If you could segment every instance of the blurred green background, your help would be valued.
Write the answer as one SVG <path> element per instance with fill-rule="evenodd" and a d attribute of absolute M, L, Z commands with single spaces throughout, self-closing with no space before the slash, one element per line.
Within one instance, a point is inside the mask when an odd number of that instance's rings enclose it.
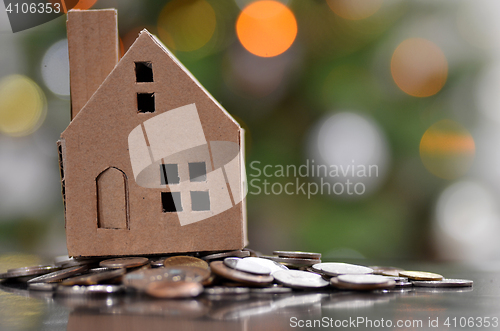
<path fill-rule="evenodd" d="M 500 213 L 497 202 L 500 196 L 500 92 L 500 23 L 496 16 L 500 3 L 494 0 L 437 1 L 433 0 L 287 0 L 280 1 L 212 0 L 135 1 L 129 0 L 80 1 L 79 8 L 117 8 L 121 46 L 124 53 L 144 27 L 156 34 L 205 87 L 246 129 L 247 158 L 249 247 L 268 254 L 275 250 L 321 251 L 325 259 L 366 257 L 453 260 L 499 259 L 500 255 Z M 66 255 L 63 212 L 55 142 L 70 121 L 69 78 L 65 17 L 13 35 L 4 8 L 0 8 L 0 253 L 19 252 L 48 256 Z M 309 165 L 309 175 L 279 174 L 280 167 L 291 169 Z M 312 174 L 312 168 L 325 164 L 329 173 Z"/>

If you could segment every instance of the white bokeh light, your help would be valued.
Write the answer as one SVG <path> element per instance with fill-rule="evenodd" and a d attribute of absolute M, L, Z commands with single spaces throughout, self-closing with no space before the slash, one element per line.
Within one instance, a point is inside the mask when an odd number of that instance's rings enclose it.
<path fill-rule="evenodd" d="M 62 96 L 69 96 L 70 92 L 69 68 L 68 45 L 67 39 L 64 39 L 57 42 L 50 47 L 45 54 L 41 63 L 41 71 L 44 82 L 51 91 L 57 95 Z"/>
<path fill-rule="evenodd" d="M 476 88 L 476 94 L 478 99 L 479 109 L 484 116 L 495 121 L 500 124 L 500 95 L 498 92 L 500 85 L 500 61 L 489 66 L 484 69 Z"/>
<path fill-rule="evenodd" d="M 491 191 L 480 182 L 471 180 L 464 180 L 453 184 L 444 190 L 438 200 L 435 213 L 436 222 L 433 229 L 436 237 L 435 241 L 439 249 L 440 257 L 453 260 L 465 260 L 490 259 L 498 255 L 499 244 L 497 239 L 500 234 L 500 229 L 499 225 L 500 217 L 495 199 Z"/>
<path fill-rule="evenodd" d="M 57 170 L 54 166 L 54 161 L 53 157 L 49 157 L 38 150 L 38 147 L 32 141 L 16 139 L 0 139 L 0 207 L 3 219 L 8 220 L 23 217 L 32 217 L 36 219 L 40 219 L 40 214 L 47 208 L 52 207 L 56 199 L 60 199 L 58 192 L 60 190 Z"/>
<path fill-rule="evenodd" d="M 354 183 L 363 183 L 366 189 L 363 196 L 374 193 L 384 181 L 387 173 L 390 161 L 390 153 L 387 141 L 382 131 L 374 120 L 367 116 L 351 112 L 340 112 L 322 119 L 311 133 L 308 148 L 310 158 L 318 164 L 324 164 L 331 168 L 333 166 L 345 170 L 355 168 L 354 175 L 352 171 L 341 171 L 340 176 L 336 177 L 331 176 L 324 179 L 332 183 L 350 181 Z M 371 176 L 359 176 L 357 171 L 363 167 L 368 171 L 372 167 Z M 353 199 L 361 195 L 352 195 Z"/>
<path fill-rule="evenodd" d="M 500 9 L 500 2 L 497 0 L 475 0 L 473 1 L 462 1 L 457 14 L 457 24 L 458 30 L 463 38 L 472 45 L 482 49 L 488 50 L 499 51 L 500 49 L 500 20 L 498 20 L 498 13 Z"/>

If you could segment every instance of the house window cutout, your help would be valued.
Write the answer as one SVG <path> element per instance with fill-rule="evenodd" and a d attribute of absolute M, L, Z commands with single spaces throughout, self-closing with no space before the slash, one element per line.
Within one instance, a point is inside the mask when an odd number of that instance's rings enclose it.
<path fill-rule="evenodd" d="M 210 209 L 210 201 L 209 192 L 207 191 L 191 191 L 192 211 L 209 211 Z"/>
<path fill-rule="evenodd" d="M 136 82 L 153 82 L 153 76 L 152 63 L 150 62 L 135 62 L 135 66 Z"/>
<path fill-rule="evenodd" d="M 178 172 L 178 165 L 176 164 L 160 164 L 160 169 L 161 185 L 179 184 L 180 182 L 180 178 Z"/>
<path fill-rule="evenodd" d="M 137 100 L 138 112 L 143 113 L 150 113 L 155 112 L 155 98 L 154 93 L 137 93 Z"/>
<path fill-rule="evenodd" d="M 177 212 L 182 211 L 181 197 L 180 192 L 161 192 L 162 209 L 164 213 L 171 212 Z"/>
<path fill-rule="evenodd" d="M 189 169 L 190 181 L 193 182 L 202 182 L 206 181 L 206 166 L 205 162 L 197 162 L 195 163 L 189 163 Z"/>

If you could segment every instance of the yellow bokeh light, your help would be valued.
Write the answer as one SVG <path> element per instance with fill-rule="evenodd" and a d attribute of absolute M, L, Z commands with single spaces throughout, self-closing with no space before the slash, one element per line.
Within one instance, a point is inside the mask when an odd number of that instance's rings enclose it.
<path fill-rule="evenodd" d="M 461 125 L 451 120 L 442 120 L 432 125 L 423 135 L 420 144 L 420 156 L 423 163 L 427 170 L 438 177 L 446 179 L 454 179 L 464 175 L 471 168 L 475 153 L 475 143 L 473 138 L 469 132 Z"/>
<path fill-rule="evenodd" d="M 22 136 L 27 135 L 33 132 L 40 126 L 44 119 L 46 114 L 46 101 L 44 93 L 34 81 L 25 76 L 19 75 L 12 75 L 4 78 L 0 81 L 0 132 L 12 136 Z"/>
<path fill-rule="evenodd" d="M 263 57 L 272 57 L 283 53 L 292 45 L 297 35 L 297 23 L 294 15 L 288 7 L 278 1 L 256 1 L 244 8 L 237 19 L 236 28 L 237 35 L 242 45 L 251 53 Z"/>
<path fill-rule="evenodd" d="M 215 31 L 216 25 L 216 17 L 215 12 L 211 5 L 205 0 L 174 0 L 166 5 L 161 12 L 158 19 L 158 33 L 160 38 L 170 49 L 180 51 L 188 52 L 197 50 L 204 46 L 212 37 Z"/>
<path fill-rule="evenodd" d="M 391 62 L 391 70 L 392 76 L 395 82 L 400 89 L 411 96 L 420 97 L 426 97 L 434 95 L 440 91 L 446 83 L 448 71 L 448 64 L 445 55 L 437 45 L 428 40 L 421 38 L 412 38 L 404 41 L 397 47 L 393 54 Z"/>
<path fill-rule="evenodd" d="M 334 13 L 343 18 L 351 20 L 359 20 L 367 18 L 371 16 L 377 12 L 380 8 L 382 6 L 383 0 L 327 0 L 327 4 Z"/>

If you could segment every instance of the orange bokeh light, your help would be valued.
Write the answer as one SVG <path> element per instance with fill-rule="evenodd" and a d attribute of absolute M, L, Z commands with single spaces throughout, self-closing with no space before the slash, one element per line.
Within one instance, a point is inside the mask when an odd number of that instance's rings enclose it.
<path fill-rule="evenodd" d="M 243 9 L 237 20 L 236 27 L 237 35 L 242 45 L 251 53 L 262 57 L 272 57 L 283 53 L 292 45 L 297 35 L 297 23 L 294 15 L 290 9 L 281 2 L 265 0 L 252 3 Z"/>
<path fill-rule="evenodd" d="M 470 169 L 475 155 L 475 143 L 473 138 L 469 132 L 461 125 L 451 120 L 442 120 L 429 127 L 422 137 L 420 144 L 420 156 L 424 165 L 430 172 L 439 177 L 446 179 L 454 179 L 463 175 Z"/>
<path fill-rule="evenodd" d="M 89 9 L 98 1 L 96 0 L 79 0 L 75 7 L 73 7 L 73 9 L 77 9 L 84 10 Z"/>
<path fill-rule="evenodd" d="M 327 4 L 334 13 L 343 18 L 351 20 L 359 20 L 367 18 L 373 15 L 379 10 L 382 5 L 383 0 L 327 0 Z"/>
<path fill-rule="evenodd" d="M 438 46 L 430 41 L 422 38 L 412 38 L 404 41 L 397 47 L 393 54 L 391 62 L 391 70 L 392 76 L 395 82 L 400 89 L 411 96 L 420 97 L 426 97 L 434 95 L 442 89 L 447 80 L 448 68 L 447 60 L 444 54 Z"/>
<path fill-rule="evenodd" d="M 66 0 L 60 2 L 62 6 L 61 5 L 61 9 L 65 14 L 70 9 L 74 9 L 85 10 L 89 9 L 94 6 L 97 1 L 98 0 L 79 0 L 76 5 L 72 8 L 68 8 L 68 5 L 70 6 L 75 2 L 71 2 L 71 4 L 67 4 L 66 5 Z M 51 0 L 49 1 L 53 4 L 59 3 L 59 1 Z"/>

